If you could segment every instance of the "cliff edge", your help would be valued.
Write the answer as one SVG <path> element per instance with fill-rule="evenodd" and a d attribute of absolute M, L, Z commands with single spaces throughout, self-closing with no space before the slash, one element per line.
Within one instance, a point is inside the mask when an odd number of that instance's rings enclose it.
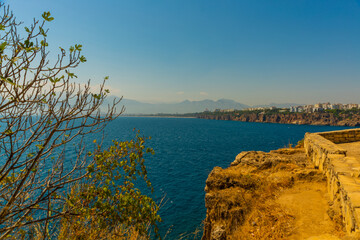
<path fill-rule="evenodd" d="M 251 239 L 348 239 L 342 222 L 341 211 L 337 205 L 330 201 L 327 192 L 326 178 L 307 158 L 303 147 L 274 150 L 269 153 L 254 151 L 240 153 L 230 167 L 223 169 L 216 166 L 209 175 L 206 184 L 205 204 L 207 211 L 202 240 Z"/>
<path fill-rule="evenodd" d="M 246 122 L 276 123 L 287 124 L 312 125 L 319 125 L 342 126 L 360 126 L 360 113 L 355 112 L 341 113 L 339 114 L 323 112 L 307 113 L 273 113 L 253 112 L 241 111 L 243 112 L 221 113 L 211 113 L 207 112 L 195 114 L 197 118 L 200 118 L 216 120 L 228 120 Z"/>

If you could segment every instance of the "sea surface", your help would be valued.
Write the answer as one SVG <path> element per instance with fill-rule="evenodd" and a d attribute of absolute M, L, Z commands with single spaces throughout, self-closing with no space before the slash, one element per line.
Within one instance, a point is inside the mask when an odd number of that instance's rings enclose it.
<path fill-rule="evenodd" d="M 205 218 L 206 214 L 204 199 L 204 187 L 208 175 L 215 166 L 228 167 L 239 152 L 253 150 L 268 151 L 294 144 L 303 139 L 305 132 L 318 132 L 345 129 L 344 127 L 297 125 L 262 123 L 251 123 L 232 121 L 223 121 L 187 118 L 156 118 L 134 117 L 120 117 L 109 124 L 105 130 L 104 146 L 109 145 L 112 139 L 123 140 L 130 140 L 134 135 L 134 128 L 141 131 L 141 135 L 153 137 L 147 143 L 147 147 L 152 147 L 155 151 L 155 155 L 149 157 L 146 161 L 148 176 L 154 187 L 154 193 L 153 198 L 157 201 L 164 199 L 160 212 L 163 221 L 160 225 L 160 231 L 162 236 L 166 235 L 166 239 L 200 239 L 202 234 L 202 222 Z M 194 232 L 199 232 L 194 238 Z"/>

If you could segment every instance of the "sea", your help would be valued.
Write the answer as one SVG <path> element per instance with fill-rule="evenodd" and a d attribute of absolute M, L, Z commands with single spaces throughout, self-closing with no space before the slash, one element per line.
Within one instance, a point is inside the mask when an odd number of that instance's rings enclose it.
<path fill-rule="evenodd" d="M 200 239 L 202 235 L 202 223 L 206 216 L 206 210 L 204 200 L 205 194 L 204 189 L 206 180 L 210 172 L 216 166 L 227 168 L 240 151 L 268 151 L 292 145 L 296 145 L 299 140 L 303 139 L 305 132 L 319 132 L 343 129 L 347 127 L 299 125 L 264 123 L 255 123 L 232 121 L 225 121 L 188 118 L 127 117 L 119 117 L 107 125 L 104 132 L 104 146 L 110 145 L 113 139 L 121 141 L 132 139 L 134 135 L 134 129 L 139 130 L 142 136 L 151 136 L 151 140 L 147 141 L 147 146 L 154 149 L 155 155 L 149 156 L 145 162 L 148 172 L 148 176 L 154 188 L 154 192 L 151 196 L 158 204 L 162 201 L 160 213 L 162 221 L 159 225 L 161 235 L 166 239 Z M 145 193 L 151 193 L 144 188 Z"/>

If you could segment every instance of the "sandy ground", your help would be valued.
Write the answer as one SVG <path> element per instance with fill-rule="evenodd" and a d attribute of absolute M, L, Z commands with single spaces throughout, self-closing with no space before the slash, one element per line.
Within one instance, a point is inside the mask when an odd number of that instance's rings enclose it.
<path fill-rule="evenodd" d="M 358 159 L 360 159 L 360 142 L 354 142 L 350 143 L 336 144 L 340 147 L 346 150 L 347 150 L 347 156 L 350 157 L 354 157 Z"/>
<path fill-rule="evenodd" d="M 313 183 L 306 182 L 308 183 L 299 183 L 294 185 L 293 188 L 287 189 L 282 192 L 277 201 L 288 213 L 295 217 L 295 233 L 288 239 L 295 240 L 300 240 L 307 239 L 312 240 L 319 239 L 340 239 L 341 235 L 341 232 L 337 231 L 335 224 L 330 218 L 327 213 L 329 208 L 328 201 L 328 196 L 326 188 L 326 183 L 317 182 Z"/>

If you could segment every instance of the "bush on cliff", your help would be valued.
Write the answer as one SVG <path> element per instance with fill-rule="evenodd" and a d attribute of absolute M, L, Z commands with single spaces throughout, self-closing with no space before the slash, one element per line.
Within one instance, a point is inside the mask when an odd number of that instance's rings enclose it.
<path fill-rule="evenodd" d="M 147 177 L 147 172 L 144 163 L 144 155 L 148 153 L 153 154 L 153 149 L 145 147 L 145 138 L 141 137 L 137 134 L 134 140 L 122 142 L 113 141 L 113 145 L 106 150 L 102 151 L 99 145 L 94 153 L 88 153 L 94 157 L 94 163 L 87 167 L 88 174 L 85 181 L 72 187 L 71 192 L 68 196 L 65 206 L 66 210 L 73 214 L 62 219 L 61 224 L 60 239 L 128 239 L 136 237 L 136 239 L 149 237 L 148 232 L 150 226 L 154 226 L 156 236 L 158 236 L 157 222 L 162 221 L 157 213 L 159 208 L 151 198 L 145 195 L 141 194 L 140 190 L 135 188 L 135 182 L 139 177 L 143 179 L 149 188 L 153 190 L 150 182 Z"/>

